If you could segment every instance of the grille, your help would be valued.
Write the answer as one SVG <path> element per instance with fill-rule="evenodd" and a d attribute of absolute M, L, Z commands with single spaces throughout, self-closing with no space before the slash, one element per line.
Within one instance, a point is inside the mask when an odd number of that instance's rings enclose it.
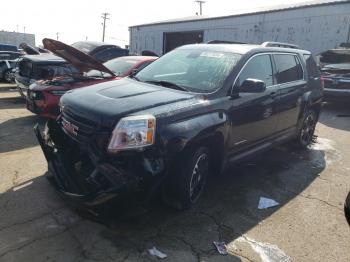
<path fill-rule="evenodd" d="M 66 134 L 68 135 L 75 140 L 80 143 L 87 144 L 92 140 L 98 129 L 98 128 L 97 124 L 89 120 L 83 118 L 65 110 L 62 113 L 62 127 Z"/>

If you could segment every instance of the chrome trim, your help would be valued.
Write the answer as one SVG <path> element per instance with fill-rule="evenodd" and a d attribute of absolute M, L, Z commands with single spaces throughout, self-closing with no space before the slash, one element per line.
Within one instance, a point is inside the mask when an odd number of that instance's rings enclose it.
<path fill-rule="evenodd" d="M 324 88 L 324 91 L 331 92 L 347 93 L 349 93 L 350 95 L 350 89 L 338 89 Z"/>
<path fill-rule="evenodd" d="M 299 80 L 288 82 L 285 83 L 272 85 L 267 87 L 267 88 L 276 87 L 287 84 L 302 81 L 306 81 L 305 78 L 305 73 L 304 66 L 303 66 L 299 57 L 296 53 L 290 52 L 263 52 L 265 53 L 261 53 L 255 54 L 248 59 L 242 67 L 238 73 L 231 87 L 231 91 L 230 94 L 234 93 L 233 92 L 233 89 L 236 83 L 236 82 L 240 75 L 243 70 L 249 62 L 252 59 L 257 56 L 262 55 L 273 55 L 277 54 L 290 55 L 297 56 L 299 62 L 301 66 L 303 73 L 303 78 Z M 270 56 L 271 62 L 271 66 L 273 66 L 272 64 L 273 62 L 271 57 Z"/>

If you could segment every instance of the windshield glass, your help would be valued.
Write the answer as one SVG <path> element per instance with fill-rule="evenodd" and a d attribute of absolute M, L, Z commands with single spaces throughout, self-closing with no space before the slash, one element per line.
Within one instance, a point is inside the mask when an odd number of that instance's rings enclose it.
<path fill-rule="evenodd" d="M 113 59 L 104 63 L 105 66 L 114 73 L 118 76 L 123 76 L 129 71 L 139 62 L 138 60 L 130 59 L 120 59 L 116 58 L 118 59 Z"/>
<path fill-rule="evenodd" d="M 211 92 L 221 87 L 229 74 L 241 56 L 240 54 L 226 52 L 191 49 L 177 49 L 165 55 L 154 62 L 141 71 L 136 76 L 137 79 L 144 82 L 153 82 L 166 81 L 185 88 L 186 90 L 194 92 L 205 93 Z"/>

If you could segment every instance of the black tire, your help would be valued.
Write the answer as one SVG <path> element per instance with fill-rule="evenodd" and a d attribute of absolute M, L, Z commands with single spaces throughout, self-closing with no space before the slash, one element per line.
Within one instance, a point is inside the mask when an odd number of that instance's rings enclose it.
<path fill-rule="evenodd" d="M 312 109 L 309 109 L 305 110 L 304 115 L 301 121 L 302 121 L 300 125 L 299 130 L 297 134 L 296 143 L 297 147 L 300 148 L 304 149 L 308 147 L 311 144 L 315 142 L 315 136 L 314 134 L 317 122 L 317 113 Z"/>
<path fill-rule="evenodd" d="M 344 207 L 345 215 L 348 223 L 350 226 L 350 191 L 346 199 Z"/>
<path fill-rule="evenodd" d="M 4 80 L 9 83 L 13 82 L 12 81 L 11 70 L 7 70 L 7 72 L 6 70 L 3 76 Z"/>
<path fill-rule="evenodd" d="M 205 187 L 206 181 L 209 171 L 209 150 L 205 147 L 198 147 L 192 150 L 188 150 L 186 154 L 178 161 L 177 166 L 170 174 L 162 189 L 163 201 L 168 205 L 179 210 L 183 210 L 189 208 L 198 201 Z"/>

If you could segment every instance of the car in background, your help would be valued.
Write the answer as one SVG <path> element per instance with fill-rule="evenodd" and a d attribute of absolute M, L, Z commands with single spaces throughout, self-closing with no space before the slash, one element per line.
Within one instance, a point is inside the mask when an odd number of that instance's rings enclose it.
<path fill-rule="evenodd" d="M 135 73 L 154 61 L 158 57 L 145 57 L 141 56 L 129 57 L 121 57 L 113 59 L 103 64 L 96 60 L 92 57 L 70 46 L 58 41 L 50 39 L 44 39 L 43 42 L 45 47 L 57 56 L 60 56 L 73 65 L 80 73 L 56 77 L 50 80 L 43 80 L 35 82 L 29 87 L 28 94 L 26 98 L 26 106 L 28 110 L 41 116 L 56 119 L 59 113 L 59 101 L 61 96 L 68 91 L 74 89 L 88 86 L 99 83 L 118 79 Z"/>
<path fill-rule="evenodd" d="M 132 205 L 131 200 L 138 199 L 141 204 L 156 193 L 163 196 L 164 202 L 178 209 L 187 209 L 198 201 L 205 187 L 209 173 L 217 175 L 231 164 L 293 139 L 294 145 L 305 149 L 315 141 L 314 133 L 321 107 L 323 90 L 320 74 L 309 51 L 298 49 L 242 44 L 196 44 L 182 46 L 166 54 L 133 76 L 68 92 L 60 100 L 61 113 L 57 120 L 48 120 L 43 137 L 36 124 L 35 131 L 49 166 L 48 178 L 66 198 L 90 208 L 116 201 Z"/>
<path fill-rule="evenodd" d="M 15 73 L 15 83 L 16 81 L 18 91 L 22 97 L 26 97 L 29 86 L 36 81 L 41 80 L 49 80 L 59 76 L 67 75 L 76 73 L 80 72 L 75 68 L 67 61 L 57 56 L 50 54 L 41 54 L 39 55 L 26 55 L 20 58 L 18 62 L 18 67 Z"/>
<path fill-rule="evenodd" d="M 340 45 L 340 48 L 332 49 L 328 50 L 324 52 L 319 55 L 319 62 L 321 69 L 322 74 L 324 81 L 324 97 L 326 101 L 346 101 L 350 102 L 350 47 L 346 43 Z"/>
<path fill-rule="evenodd" d="M 88 54 L 93 57 L 99 61 L 103 63 L 114 58 L 120 57 L 122 56 L 126 56 L 130 53 L 128 49 L 124 49 L 119 46 L 112 44 L 108 44 L 103 42 L 87 41 L 81 41 L 72 44 L 73 47 L 83 52 Z"/>
<path fill-rule="evenodd" d="M 8 51 L 17 52 L 19 51 L 17 47 L 18 46 L 13 45 L 0 43 L 0 51 Z"/>
<path fill-rule="evenodd" d="M 13 71 L 16 67 L 18 59 L 22 56 L 22 53 L 21 53 L 17 51 L 0 51 L 0 79 L 1 79 L 9 83 L 14 82 L 14 78 Z"/>

